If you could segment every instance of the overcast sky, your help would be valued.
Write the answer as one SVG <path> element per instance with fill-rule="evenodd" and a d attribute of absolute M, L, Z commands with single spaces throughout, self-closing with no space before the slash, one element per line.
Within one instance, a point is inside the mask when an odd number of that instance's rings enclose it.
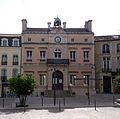
<path fill-rule="evenodd" d="M 63 22 L 67 22 L 67 28 L 83 28 L 86 20 L 93 20 L 92 25 L 93 32 L 97 35 L 116 35 L 120 34 L 120 0 L 0 0 L 0 33 L 12 34 L 16 33 L 20 34 L 21 32 L 21 20 L 23 19 L 27 19 L 28 23 L 28 27 L 32 27 L 45 28 L 47 27 L 47 22 L 51 22 L 53 27 L 54 18 L 58 16 L 61 20 Z"/>

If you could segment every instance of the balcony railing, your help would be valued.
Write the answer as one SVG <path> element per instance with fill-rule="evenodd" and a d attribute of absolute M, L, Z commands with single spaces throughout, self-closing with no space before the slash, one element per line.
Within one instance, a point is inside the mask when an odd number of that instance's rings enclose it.
<path fill-rule="evenodd" d="M 69 59 L 47 59 L 47 64 L 69 64 Z"/>
<path fill-rule="evenodd" d="M 7 61 L 5 62 L 1 62 L 1 65 L 7 65 Z"/>
<path fill-rule="evenodd" d="M 13 62 L 13 65 L 18 65 L 18 62 Z"/>
<path fill-rule="evenodd" d="M 102 72 L 111 72 L 112 70 L 113 69 L 107 68 L 102 68 Z"/>

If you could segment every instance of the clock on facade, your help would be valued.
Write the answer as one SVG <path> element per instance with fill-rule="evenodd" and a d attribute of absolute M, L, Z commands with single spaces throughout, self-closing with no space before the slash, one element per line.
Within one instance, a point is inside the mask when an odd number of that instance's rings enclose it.
<path fill-rule="evenodd" d="M 56 43 L 60 43 L 61 41 L 61 39 L 58 35 L 56 38 L 55 36 L 55 41 Z"/>

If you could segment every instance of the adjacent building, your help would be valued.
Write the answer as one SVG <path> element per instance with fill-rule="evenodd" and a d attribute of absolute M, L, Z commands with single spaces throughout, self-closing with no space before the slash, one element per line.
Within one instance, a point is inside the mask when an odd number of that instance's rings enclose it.
<path fill-rule="evenodd" d="M 9 95 L 9 93 L 6 82 L 9 78 L 16 75 L 16 74 L 21 72 L 20 67 L 21 63 L 20 65 L 21 57 L 21 35 L 19 34 L 0 34 L 0 79 L 1 77 L 0 84 L 0 94 L 2 97 L 5 96 Z"/>
<path fill-rule="evenodd" d="M 120 35 L 108 35 L 106 36 L 95 36 L 95 69 L 96 67 L 95 71 L 96 77 L 97 78 L 103 79 L 96 82 L 96 87 L 98 92 L 107 93 L 112 93 L 114 92 L 113 88 L 114 90 L 113 84 L 113 80 L 116 74 L 120 73 Z"/>
<path fill-rule="evenodd" d="M 52 25 L 49 21 L 48 23 L 48 27 L 46 28 L 31 28 L 27 27 L 27 20 L 25 19 L 22 20 L 22 32 L 21 36 L 22 46 L 22 56 L 21 54 L 22 60 L 21 69 L 23 73 L 34 76 L 35 81 L 36 85 L 34 93 L 39 96 L 43 91 L 46 95 L 52 93 L 53 90 L 59 90 L 65 92 L 67 92 L 78 95 L 82 95 L 87 93 L 87 83 L 89 82 L 86 80 L 90 78 L 93 79 L 95 78 L 94 59 L 94 34 L 92 31 L 92 20 L 87 21 L 85 22 L 85 26 L 82 28 L 67 28 L 66 25 L 66 21 L 62 24 L 61 20 L 57 17 L 54 21 Z M 89 83 L 90 92 L 92 95 L 95 91 L 95 89 L 94 80 L 90 80 Z"/>

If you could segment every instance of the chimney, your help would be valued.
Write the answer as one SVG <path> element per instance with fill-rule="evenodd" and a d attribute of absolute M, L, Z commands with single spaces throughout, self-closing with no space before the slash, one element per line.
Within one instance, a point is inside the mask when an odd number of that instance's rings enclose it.
<path fill-rule="evenodd" d="M 27 20 L 26 19 L 22 19 L 22 31 L 25 31 L 27 28 Z"/>
<path fill-rule="evenodd" d="M 92 32 L 92 20 L 88 20 L 88 31 L 91 32 Z"/>
<path fill-rule="evenodd" d="M 86 29 L 90 32 L 92 32 L 92 20 L 89 20 L 85 22 L 85 29 Z"/>
<path fill-rule="evenodd" d="M 84 24 L 85 29 L 88 29 L 88 23 L 89 22 L 85 21 L 85 26 Z"/>
<path fill-rule="evenodd" d="M 51 22 L 46 23 L 48 24 L 48 27 L 50 30 L 51 26 Z"/>
<path fill-rule="evenodd" d="M 66 22 L 63 22 L 63 28 L 66 29 Z"/>

